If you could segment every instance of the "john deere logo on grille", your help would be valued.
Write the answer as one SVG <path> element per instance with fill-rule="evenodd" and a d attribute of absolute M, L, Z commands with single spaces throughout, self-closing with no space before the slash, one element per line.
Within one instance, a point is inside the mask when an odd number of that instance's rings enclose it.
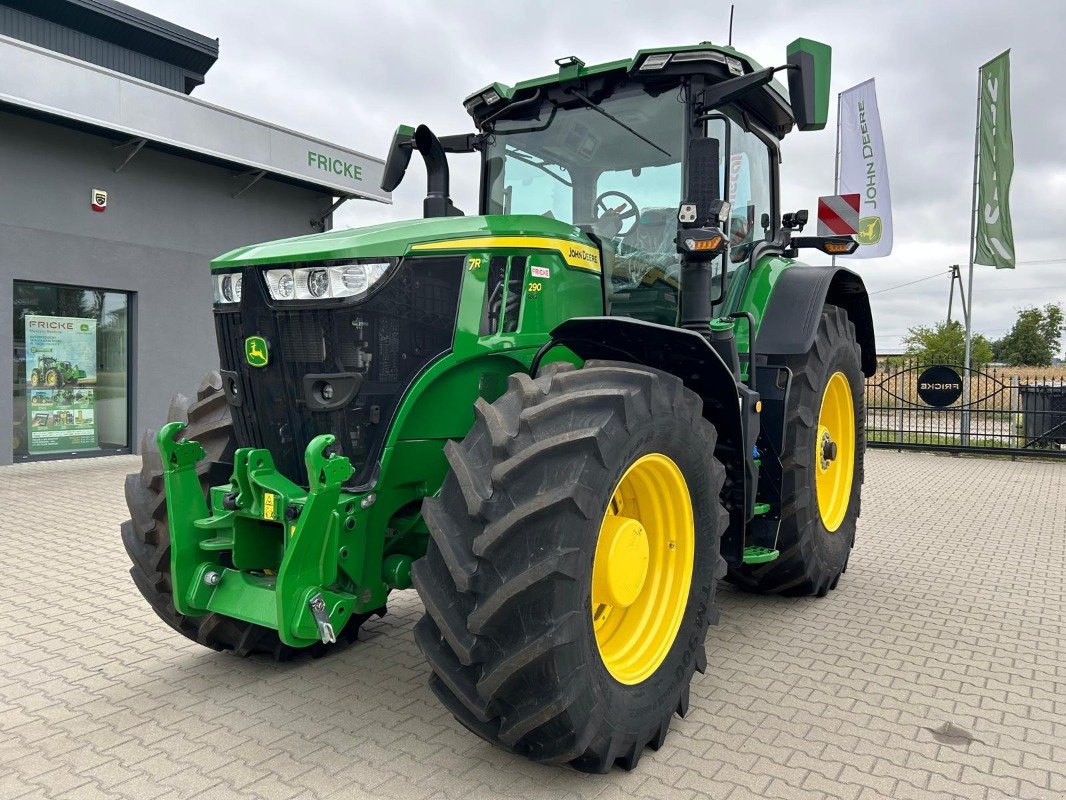
<path fill-rule="evenodd" d="M 256 367 L 264 367 L 268 364 L 269 358 L 268 346 L 266 340 L 260 336 L 248 336 L 245 341 L 245 350 L 247 363 L 251 366 Z"/>

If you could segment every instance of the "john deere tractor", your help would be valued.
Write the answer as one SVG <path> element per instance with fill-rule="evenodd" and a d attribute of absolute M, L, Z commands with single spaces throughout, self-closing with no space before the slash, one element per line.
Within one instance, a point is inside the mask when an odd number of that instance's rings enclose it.
<path fill-rule="evenodd" d="M 786 65 L 766 69 L 732 48 L 709 44 L 642 50 L 632 58 L 590 67 L 574 56 L 557 60 L 554 74 L 511 86 L 493 83 L 464 100 L 475 132 L 438 138 L 427 126 L 398 128 L 384 169 L 383 189 L 395 189 L 417 150 L 429 178 L 423 219 L 294 238 L 234 250 L 212 262 L 220 371 L 210 374 L 191 403 L 180 398 L 126 486 L 131 518 L 122 529 L 136 584 L 159 616 L 182 635 L 215 649 L 281 658 L 354 639 L 364 620 L 384 613 L 389 593 L 415 586 L 426 611 L 414 631 L 436 695 L 466 729 L 514 753 L 595 772 L 636 765 L 645 747 L 660 748 L 675 713 L 686 714 L 692 674 L 707 667 L 704 642 L 721 578 L 751 592 L 822 596 L 837 585 L 853 545 L 863 472 L 863 380 L 875 367 L 873 326 L 863 281 L 847 269 L 798 263 L 799 248 L 846 254 L 857 246 L 850 238 L 800 237 L 807 212 L 779 213 L 780 140 L 793 129 L 821 130 L 827 122 L 829 47 L 803 38 L 789 46 Z M 449 153 L 475 153 L 482 173 L 478 216 L 464 216 L 449 197 Z"/>
<path fill-rule="evenodd" d="M 75 385 L 82 379 L 86 377 L 86 372 L 70 362 L 60 361 L 51 356 L 39 356 L 37 366 L 31 370 L 30 383 L 31 387 L 43 387 L 51 389 L 57 389 L 70 385 Z"/>

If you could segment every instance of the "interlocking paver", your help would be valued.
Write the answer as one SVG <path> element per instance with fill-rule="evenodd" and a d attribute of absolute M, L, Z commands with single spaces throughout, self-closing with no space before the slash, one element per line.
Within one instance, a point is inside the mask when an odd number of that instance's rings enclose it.
<path fill-rule="evenodd" d="M 178 636 L 155 618 L 133 587 L 116 527 L 123 518 L 122 476 L 139 465 L 132 456 L 0 467 L 0 541 L 6 566 L 0 589 L 0 798 L 14 800 L 229 798 L 305 799 L 383 797 L 411 800 L 507 798 L 775 798 L 862 800 L 1065 800 L 1066 790 L 1066 464 L 957 458 L 875 451 L 870 454 L 857 548 L 839 588 L 824 599 L 755 597 L 722 588 L 722 622 L 708 637 L 709 670 L 695 679 L 689 717 L 678 721 L 662 750 L 646 754 L 636 772 L 593 776 L 532 764 L 490 747 L 460 729 L 427 689 L 425 667 L 410 635 L 422 607 L 413 591 L 393 596 L 388 617 L 368 624 L 358 644 L 324 658 L 281 665 L 212 653 Z M 973 740 L 936 738 L 945 721 L 965 730 Z"/>

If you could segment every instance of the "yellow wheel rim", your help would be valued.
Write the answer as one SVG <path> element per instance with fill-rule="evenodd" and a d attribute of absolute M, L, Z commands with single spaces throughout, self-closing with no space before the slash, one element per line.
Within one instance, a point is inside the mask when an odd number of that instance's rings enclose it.
<path fill-rule="evenodd" d="M 816 493 L 822 523 L 828 532 L 835 532 L 843 521 L 850 501 L 855 461 L 855 418 L 851 387 L 843 372 L 836 372 L 829 379 L 822 398 L 815 445 Z"/>
<path fill-rule="evenodd" d="M 621 683 L 631 686 L 649 678 L 664 661 L 677 635 L 687 604 L 693 572 L 695 544 L 693 508 L 687 485 L 679 467 L 666 455 L 649 453 L 629 466 L 614 490 L 603 519 L 594 556 L 591 594 L 593 623 L 599 655 L 611 675 Z"/>

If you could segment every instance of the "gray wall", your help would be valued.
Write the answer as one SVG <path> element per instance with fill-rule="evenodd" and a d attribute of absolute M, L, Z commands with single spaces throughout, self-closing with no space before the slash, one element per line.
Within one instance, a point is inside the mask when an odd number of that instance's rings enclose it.
<path fill-rule="evenodd" d="M 208 261 L 213 257 L 242 244 L 313 232 L 308 221 L 330 207 L 330 196 L 265 179 L 236 199 L 231 196 L 247 182 L 225 169 L 144 148 L 120 173 L 113 172 L 125 153 L 107 139 L 0 111 L 0 354 L 0 374 L 12 375 L 13 281 L 32 280 L 134 292 L 130 322 L 132 443 L 137 448 L 142 430 L 159 425 L 174 392 L 193 393 L 206 370 L 217 367 Z M 19 413 L 5 379 L 0 394 L 0 465 L 12 461 L 12 413 Z M 109 191 L 107 212 L 97 213 L 89 208 L 92 189 Z"/>

